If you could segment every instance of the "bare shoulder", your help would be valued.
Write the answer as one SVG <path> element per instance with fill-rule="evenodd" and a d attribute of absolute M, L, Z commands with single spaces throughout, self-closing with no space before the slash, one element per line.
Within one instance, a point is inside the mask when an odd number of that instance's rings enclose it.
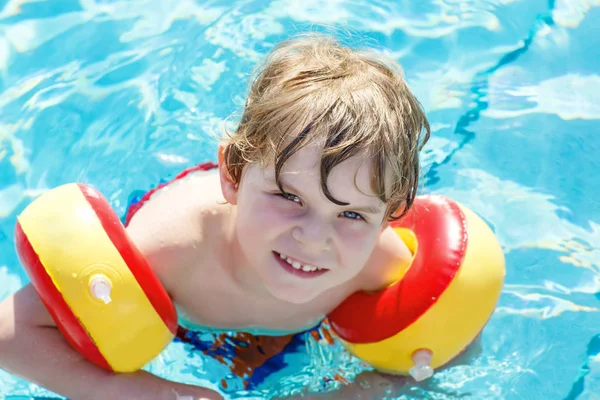
<path fill-rule="evenodd" d="M 210 267 L 210 262 L 202 262 L 210 259 L 214 241 L 218 239 L 218 230 L 213 228 L 220 226 L 226 213 L 227 206 L 222 199 L 217 171 L 202 171 L 189 175 L 185 178 L 172 183 L 155 193 L 132 218 L 127 229 L 128 233 L 135 244 L 140 250 L 169 293 L 176 296 L 181 281 L 203 271 L 203 266 Z"/>
<path fill-rule="evenodd" d="M 385 287 L 396 281 L 403 275 L 410 265 L 413 255 L 401 238 L 397 235 L 391 227 L 388 227 L 383 230 L 369 259 L 363 270 L 357 277 L 357 288 L 361 290 L 370 291 L 375 291 Z"/>

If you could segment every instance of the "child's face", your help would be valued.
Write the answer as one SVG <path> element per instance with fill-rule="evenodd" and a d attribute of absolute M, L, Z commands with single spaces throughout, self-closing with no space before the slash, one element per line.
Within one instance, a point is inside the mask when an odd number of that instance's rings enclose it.
<path fill-rule="evenodd" d="M 351 204 L 347 206 L 340 206 L 330 201 L 321 190 L 320 166 L 321 148 L 315 144 L 299 150 L 286 162 L 281 175 L 282 186 L 289 195 L 284 199 L 276 184 L 273 164 L 265 168 L 257 164 L 250 164 L 245 167 L 239 187 L 235 195 L 235 202 L 237 206 L 236 230 L 245 261 L 254 268 L 266 287 L 275 297 L 294 303 L 304 303 L 330 289 L 346 282 L 357 275 L 365 265 L 381 232 L 384 228 L 385 205 L 371 189 L 372 164 L 356 156 L 336 166 L 328 177 L 328 187 L 334 199 Z"/>

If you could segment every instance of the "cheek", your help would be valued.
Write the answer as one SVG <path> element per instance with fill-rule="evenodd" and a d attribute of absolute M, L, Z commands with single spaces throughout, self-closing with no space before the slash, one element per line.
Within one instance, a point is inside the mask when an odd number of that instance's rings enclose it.
<path fill-rule="evenodd" d="M 375 245 L 379 231 L 370 226 L 352 226 L 357 223 L 353 222 L 342 224 L 337 229 L 338 233 L 338 237 L 342 246 L 342 256 L 353 259 L 363 261 L 369 256 Z"/>
<path fill-rule="evenodd" d="M 289 225 L 289 217 L 288 213 L 282 212 L 277 206 L 276 202 L 270 200 L 268 197 L 261 196 L 251 199 L 247 199 L 243 204 L 243 208 L 239 208 L 238 221 L 238 227 L 246 233 L 256 236 L 264 238 L 269 238 L 272 234 L 280 231 Z"/>

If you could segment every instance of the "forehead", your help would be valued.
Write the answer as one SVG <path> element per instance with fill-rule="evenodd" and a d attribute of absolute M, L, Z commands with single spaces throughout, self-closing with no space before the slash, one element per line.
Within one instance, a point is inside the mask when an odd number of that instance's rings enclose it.
<path fill-rule="evenodd" d="M 337 165 L 330 172 L 326 183 L 332 195 L 342 201 L 350 201 L 350 196 L 354 197 L 358 195 L 373 197 L 377 197 L 373 187 L 373 164 L 369 158 L 357 156 L 353 156 Z M 315 143 L 310 143 L 296 152 L 284 163 L 280 177 L 284 182 L 288 182 L 298 185 L 321 185 L 321 171 L 322 145 Z M 272 160 L 264 171 L 265 178 L 269 180 L 275 180 L 275 172 L 274 163 Z"/>

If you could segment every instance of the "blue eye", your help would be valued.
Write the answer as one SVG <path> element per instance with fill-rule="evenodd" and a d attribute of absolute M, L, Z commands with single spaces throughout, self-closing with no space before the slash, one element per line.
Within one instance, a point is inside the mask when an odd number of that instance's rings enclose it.
<path fill-rule="evenodd" d="M 281 192 L 282 193 L 278 193 L 281 197 L 287 200 L 292 201 L 297 203 L 301 203 L 301 201 L 299 197 L 293 194 L 289 193 L 285 193 Z"/>
<path fill-rule="evenodd" d="M 364 218 L 359 214 L 355 212 L 351 211 L 345 211 L 341 213 L 347 218 L 357 220 L 364 220 Z"/>

